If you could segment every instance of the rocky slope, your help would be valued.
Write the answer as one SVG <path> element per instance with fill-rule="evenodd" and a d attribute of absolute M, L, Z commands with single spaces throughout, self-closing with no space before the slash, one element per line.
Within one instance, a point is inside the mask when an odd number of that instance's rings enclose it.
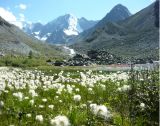
<path fill-rule="evenodd" d="M 118 57 L 105 51 L 100 51 L 90 50 L 92 51 L 88 51 L 87 54 L 77 54 L 71 58 L 67 61 L 56 61 L 54 64 L 54 65 L 59 66 L 63 65 L 64 67 L 65 65 L 72 66 L 85 66 L 98 64 L 99 65 L 114 64 L 120 63 L 124 63 L 127 61 L 125 61 L 120 57 Z"/>
<path fill-rule="evenodd" d="M 84 40 L 89 39 L 89 41 L 95 38 L 97 33 L 94 32 L 97 32 L 98 29 L 103 29 L 103 27 L 107 24 L 105 23 L 117 22 L 125 19 L 130 17 L 131 15 L 130 11 L 127 9 L 128 8 L 120 4 L 119 4 L 112 8 L 111 11 L 108 13 L 107 13 L 105 17 L 101 20 L 93 27 L 83 32 L 77 36 L 72 39 L 72 41 L 77 42 L 86 41 Z M 111 30 L 113 29 L 108 29 Z M 89 37 L 92 36 L 94 37 Z"/>
<path fill-rule="evenodd" d="M 159 39 L 158 38 L 159 34 L 158 30 L 159 28 L 155 25 L 155 21 L 159 19 L 156 15 L 159 15 L 159 11 L 155 11 L 158 6 L 156 5 L 159 4 L 159 0 L 158 2 L 154 3 L 135 14 L 131 16 L 124 20 L 116 22 L 115 21 L 111 22 L 106 21 L 106 20 L 108 16 L 104 17 L 100 22 L 104 22 L 103 23 L 99 23 L 93 28 L 89 31 L 83 33 L 74 40 L 76 41 L 80 41 L 75 44 L 71 46 L 73 48 L 82 53 L 87 52 L 87 50 L 95 49 L 99 50 L 104 49 L 113 54 L 124 57 L 133 58 L 151 57 L 155 60 L 158 60 Z"/>
<path fill-rule="evenodd" d="M 35 55 L 39 56 L 43 55 L 44 56 L 61 56 L 62 52 L 61 50 L 57 48 L 57 47 L 42 43 L 42 42 L 37 40 L 37 39 L 31 37 L 26 34 L 17 27 L 13 25 L 10 24 L 2 18 L 0 16 L 0 52 L 4 54 L 23 55 L 28 55 L 31 50 Z"/>

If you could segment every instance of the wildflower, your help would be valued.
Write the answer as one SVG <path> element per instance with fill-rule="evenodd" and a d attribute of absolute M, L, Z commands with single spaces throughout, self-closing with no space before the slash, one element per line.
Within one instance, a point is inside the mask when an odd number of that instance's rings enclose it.
<path fill-rule="evenodd" d="M 0 89 L 1 91 L 5 90 L 6 85 L 5 82 L 1 82 L 0 85 Z"/>
<path fill-rule="evenodd" d="M 28 102 L 32 105 L 34 104 L 34 100 L 33 99 Z"/>
<path fill-rule="evenodd" d="M 92 92 L 93 91 L 92 88 L 88 88 L 88 91 Z"/>
<path fill-rule="evenodd" d="M 123 85 L 123 86 L 118 88 L 117 90 L 121 92 L 125 92 L 130 90 L 131 88 L 131 86 L 129 85 Z"/>
<path fill-rule="evenodd" d="M 106 120 L 110 118 L 111 116 L 110 112 L 107 108 L 107 107 L 103 105 L 91 104 L 90 103 L 90 107 L 93 114 L 102 118 L 106 119 Z"/>
<path fill-rule="evenodd" d="M 47 99 L 45 98 L 41 100 L 44 102 L 47 102 Z"/>
<path fill-rule="evenodd" d="M 20 101 L 22 101 L 23 97 L 23 93 L 19 92 L 15 93 L 13 93 L 13 96 L 17 97 L 19 100 Z"/>
<path fill-rule="evenodd" d="M 8 90 L 4 90 L 5 94 L 6 93 L 10 92 Z"/>
<path fill-rule="evenodd" d="M 122 88 L 120 86 L 117 90 L 117 91 L 122 92 Z"/>
<path fill-rule="evenodd" d="M 68 93 L 70 93 L 71 95 L 73 88 L 69 85 L 67 85 L 67 89 Z"/>
<path fill-rule="evenodd" d="M 91 111 L 96 115 L 97 114 L 96 110 L 97 112 L 96 107 L 97 109 L 97 104 L 90 104 Z"/>
<path fill-rule="evenodd" d="M 140 106 L 141 109 L 144 109 L 145 108 L 145 104 L 143 103 L 141 103 Z"/>
<path fill-rule="evenodd" d="M 36 90 L 30 89 L 29 91 L 29 95 L 30 93 L 32 97 L 35 97 L 39 95 L 34 91 Z"/>
<path fill-rule="evenodd" d="M 55 96 L 55 99 L 58 99 L 59 97 L 60 96 Z"/>
<path fill-rule="evenodd" d="M 31 114 L 29 113 L 25 115 L 27 116 L 26 117 L 30 118 L 31 116 Z"/>
<path fill-rule="evenodd" d="M 102 73 L 102 71 L 99 71 L 99 73 Z"/>
<path fill-rule="evenodd" d="M 87 78 L 85 74 L 81 72 L 80 73 L 81 79 L 82 81 L 86 81 Z"/>
<path fill-rule="evenodd" d="M 28 100 L 30 98 L 28 97 L 24 97 L 25 100 Z"/>
<path fill-rule="evenodd" d="M 73 97 L 74 101 L 79 102 L 81 100 L 81 96 L 80 95 L 76 95 Z"/>
<path fill-rule="evenodd" d="M 4 106 L 4 102 L 2 101 L 0 101 L 0 108 L 2 108 Z"/>
<path fill-rule="evenodd" d="M 62 100 L 59 100 L 60 103 L 62 103 Z"/>
<path fill-rule="evenodd" d="M 110 113 L 107 108 L 107 107 L 103 105 L 99 105 L 97 108 L 97 115 L 103 117 L 104 119 L 108 119 L 110 117 Z"/>
<path fill-rule="evenodd" d="M 58 116 L 57 116 L 53 119 L 50 120 L 50 124 L 54 126 L 69 126 L 70 124 L 70 123 L 67 117 L 65 116 L 60 115 Z"/>
<path fill-rule="evenodd" d="M 103 89 L 101 90 L 106 90 L 106 86 L 105 85 L 101 85 L 99 86 Z"/>
<path fill-rule="evenodd" d="M 120 82 L 118 80 L 117 82 L 117 86 L 120 86 Z"/>
<path fill-rule="evenodd" d="M 41 115 L 36 115 L 36 120 L 42 123 L 43 121 L 43 116 Z"/>
<path fill-rule="evenodd" d="M 141 81 L 144 81 L 144 79 L 142 78 L 138 79 Z"/>
<path fill-rule="evenodd" d="M 89 93 L 93 93 L 93 89 L 92 88 L 88 88 Z"/>
<path fill-rule="evenodd" d="M 48 108 L 53 109 L 54 107 L 54 105 L 48 105 Z"/>
<path fill-rule="evenodd" d="M 43 105 L 39 105 L 39 108 L 44 108 L 44 106 Z"/>
<path fill-rule="evenodd" d="M 90 104 L 94 101 L 89 100 L 89 101 L 86 102 Z"/>
<path fill-rule="evenodd" d="M 78 92 L 81 90 L 78 88 L 76 88 L 75 91 Z"/>
<path fill-rule="evenodd" d="M 79 107 L 83 108 L 87 108 L 87 105 L 85 104 L 83 104 Z"/>

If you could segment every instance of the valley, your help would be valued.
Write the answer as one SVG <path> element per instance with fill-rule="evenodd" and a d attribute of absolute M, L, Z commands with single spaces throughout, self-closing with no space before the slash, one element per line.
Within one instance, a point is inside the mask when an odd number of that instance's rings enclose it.
<path fill-rule="evenodd" d="M 159 0 L 145 4 L 141 0 L 137 5 L 142 7 L 133 9 L 132 1 L 127 1 L 125 5 L 121 4 L 116 4 L 112 1 L 108 2 L 101 0 L 106 4 L 104 9 L 101 2 L 94 3 L 94 1 L 86 0 L 88 1 L 65 2 L 65 4 L 61 1 L 39 1 L 38 6 L 32 1 L 28 0 L 29 4 L 17 4 L 13 7 L 6 1 L 0 4 L 0 120 L 0 126 L 159 126 L 159 63 Z M 89 18 L 85 17 L 89 12 L 89 16 L 97 17 L 105 10 L 105 14 L 103 18 Z M 77 16 L 69 13 L 65 10 L 65 14 L 62 15 L 63 9 L 73 10 Z M 14 5 L 18 0 L 13 2 L 9 1 Z M 29 21 L 26 16 L 34 21 Z M 134 14 L 132 10 L 137 10 Z M 42 22 L 37 20 L 42 18 Z M 91 2 L 94 5 L 90 6 Z M 7 4 L 7 9 L 4 8 Z M 14 10 L 12 14 L 11 10 Z"/>

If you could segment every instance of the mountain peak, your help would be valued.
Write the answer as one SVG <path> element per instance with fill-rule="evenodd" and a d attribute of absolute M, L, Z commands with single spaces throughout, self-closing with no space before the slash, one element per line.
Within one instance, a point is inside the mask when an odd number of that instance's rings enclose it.
<path fill-rule="evenodd" d="M 115 22 L 126 19 L 127 18 L 131 16 L 131 14 L 127 7 L 126 7 L 121 4 L 117 4 L 117 5 L 113 7 L 109 13 L 102 19 L 103 21 L 101 22 Z"/>
<path fill-rule="evenodd" d="M 126 13 L 126 15 L 131 16 L 131 14 L 127 7 L 125 7 L 125 6 L 121 4 L 117 4 L 117 5 L 113 7 L 113 9 L 109 12 L 112 13 L 119 13 L 117 12 L 122 13 L 124 13 L 122 14 Z"/>
<path fill-rule="evenodd" d="M 113 8 L 119 7 L 123 7 L 127 8 L 125 6 L 119 3 L 120 4 L 118 4 Z"/>
<path fill-rule="evenodd" d="M 74 14 L 68 13 L 70 14 L 66 14 L 63 16 L 61 17 L 64 17 L 68 19 L 69 18 L 77 18 Z"/>
<path fill-rule="evenodd" d="M 48 42 L 55 43 L 60 43 L 69 42 L 70 37 L 78 35 L 85 30 L 90 28 L 94 26 L 97 22 L 98 21 L 90 21 L 84 18 L 80 18 L 83 20 L 78 19 L 77 17 L 72 14 L 68 13 L 70 14 L 65 14 L 59 17 L 44 25 L 37 23 L 33 26 L 35 27 L 30 27 L 30 25 L 25 26 L 28 28 L 24 29 L 23 30 L 29 34 L 30 34 L 37 38 L 41 40 L 44 40 Z"/>
<path fill-rule="evenodd" d="M 77 27 L 78 21 L 77 17 L 72 14 L 66 14 L 65 17 L 65 19 L 67 23 L 67 27 L 65 27 L 63 31 L 64 31 L 65 34 L 69 36 L 72 35 L 78 35 L 78 32 Z"/>

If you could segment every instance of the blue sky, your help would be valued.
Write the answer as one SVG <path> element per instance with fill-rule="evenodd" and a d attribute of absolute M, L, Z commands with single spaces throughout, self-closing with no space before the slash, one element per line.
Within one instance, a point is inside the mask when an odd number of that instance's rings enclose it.
<path fill-rule="evenodd" d="M 59 16 L 69 13 L 70 13 L 78 17 L 84 17 L 88 19 L 96 20 L 100 20 L 102 18 L 116 5 L 120 3 L 127 7 L 130 11 L 133 14 L 153 3 L 154 0 L 0 0 L 0 7 L 12 13 L 16 18 L 16 20 L 22 20 L 34 22 L 40 21 L 43 23 L 47 23 L 47 22 L 52 20 Z M 1 10 L 0 13 L 2 13 Z"/>

